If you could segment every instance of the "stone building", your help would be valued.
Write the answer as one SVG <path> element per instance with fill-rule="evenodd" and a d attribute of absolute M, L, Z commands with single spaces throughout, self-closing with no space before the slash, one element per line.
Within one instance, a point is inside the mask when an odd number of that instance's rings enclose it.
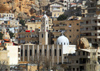
<path fill-rule="evenodd" d="M 52 64 L 53 65 L 54 63 L 61 64 L 59 63 L 64 64 L 62 63 L 67 62 L 65 61 L 68 60 L 63 58 L 68 54 L 69 54 L 73 53 L 71 54 L 75 53 L 75 48 L 76 50 L 75 46 L 76 47 L 75 45 L 69 45 L 69 41 L 68 38 L 63 35 L 62 33 L 61 37 L 60 35 L 56 42 L 56 44 L 51 44 L 51 37 L 50 33 L 51 34 L 48 30 L 50 29 L 48 29 L 49 25 L 48 22 L 48 18 L 46 14 L 44 14 L 42 22 L 43 22 L 41 25 L 41 29 L 39 33 L 39 44 L 30 44 L 32 43 L 22 44 L 21 47 L 21 61 L 26 61 L 30 62 L 32 58 L 34 61 L 34 59 L 41 60 L 43 62 L 47 61 L 48 59 Z"/>
<path fill-rule="evenodd" d="M 80 20 L 66 20 L 62 21 L 53 21 L 53 40 L 55 44 L 57 39 L 59 36 L 60 36 L 62 31 L 65 31 L 65 34 L 64 32 L 65 36 L 67 36 L 69 40 L 70 45 L 71 44 L 76 44 L 76 40 L 80 37 L 80 22 L 83 22 Z"/>
<path fill-rule="evenodd" d="M 80 38 L 77 42 L 81 44 L 79 45 L 77 45 L 77 49 L 75 53 L 75 54 L 70 55 L 66 56 L 68 57 L 68 63 L 67 61 L 68 65 L 67 63 L 68 68 L 67 71 L 99 71 L 100 69 L 100 62 L 99 64 L 100 60 L 100 50 L 98 46 L 98 49 L 96 49 L 92 47 L 89 46 L 89 43 L 86 38 Z"/>

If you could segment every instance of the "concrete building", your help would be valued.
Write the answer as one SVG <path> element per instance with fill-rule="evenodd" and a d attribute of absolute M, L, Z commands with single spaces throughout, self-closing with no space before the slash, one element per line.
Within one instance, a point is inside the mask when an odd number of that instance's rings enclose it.
<path fill-rule="evenodd" d="M 10 65 L 9 64 L 9 62 L 8 51 L 4 50 L 0 50 L 0 64 Z"/>
<path fill-rule="evenodd" d="M 27 22 L 25 25 L 27 30 L 31 30 L 35 31 L 35 29 L 40 29 L 41 27 L 41 23 L 43 22 L 39 21 L 41 22 Z"/>
<path fill-rule="evenodd" d="M 12 65 L 10 66 L 14 65 L 18 65 L 18 63 L 20 60 L 20 46 L 6 46 L 7 50 L 8 51 L 9 51 L 7 55 L 9 58 L 9 65 Z"/>
<path fill-rule="evenodd" d="M 100 3 L 99 4 L 100 0 L 96 1 L 97 0 L 93 0 L 91 1 L 86 2 L 87 8 L 82 10 L 83 14 L 83 19 L 82 17 L 83 22 L 81 24 L 82 28 L 81 29 L 81 34 L 82 38 L 83 36 L 87 38 L 89 41 L 90 42 L 94 45 L 92 46 L 98 47 L 96 46 L 100 46 L 99 42 L 100 40 L 100 34 L 99 29 L 100 31 L 100 24 L 99 26 L 100 22 L 100 18 L 99 13 L 100 15 L 99 11 Z"/>
<path fill-rule="evenodd" d="M 65 31 L 65 34 L 64 32 L 65 36 L 67 36 L 68 37 L 70 44 L 76 44 L 76 41 L 79 37 L 80 39 L 80 24 L 81 20 L 65 20 L 63 21 L 53 21 L 53 40 L 55 44 L 57 39 L 59 36 L 60 36 L 62 31 Z"/>
<path fill-rule="evenodd" d="M 67 56 L 68 60 L 67 64 L 68 63 L 67 65 L 68 67 L 67 71 L 99 71 L 100 69 L 100 50 L 98 46 L 98 49 L 96 49 L 92 47 L 90 47 L 89 42 L 86 42 L 89 40 L 82 38 L 78 40 L 78 44 L 80 45 L 77 45 L 77 49 L 75 53 L 76 54 L 69 55 Z"/>
<path fill-rule="evenodd" d="M 53 2 L 55 3 L 51 3 L 49 6 L 50 11 L 52 14 L 52 18 L 56 18 L 60 16 L 60 15 L 64 13 L 65 10 L 64 9 L 63 10 L 64 6 L 62 3 L 58 2 Z"/>
<path fill-rule="evenodd" d="M 31 43 L 35 44 L 39 44 L 39 35 L 38 37 L 39 33 L 39 32 L 34 31 L 36 32 L 32 31 L 34 32 L 26 31 L 27 32 L 23 31 L 21 32 L 19 32 L 18 35 L 18 43 L 20 44 Z"/>

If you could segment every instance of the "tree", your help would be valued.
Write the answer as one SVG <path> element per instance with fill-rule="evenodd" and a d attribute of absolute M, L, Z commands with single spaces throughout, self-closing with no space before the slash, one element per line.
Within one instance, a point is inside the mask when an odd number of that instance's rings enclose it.
<path fill-rule="evenodd" d="M 3 35 L 0 31 L 0 39 L 2 39 Z"/>
<path fill-rule="evenodd" d="M 61 66 L 64 70 L 65 71 L 69 68 L 67 66 L 66 64 L 62 64 Z"/>
<path fill-rule="evenodd" d="M 63 20 L 67 19 L 67 16 L 63 14 L 61 15 L 56 19 L 59 20 Z"/>
<path fill-rule="evenodd" d="M 22 19 L 18 22 L 23 26 L 25 26 L 25 20 Z"/>
<path fill-rule="evenodd" d="M 13 34 L 10 30 L 9 32 L 10 38 L 14 37 L 14 32 Z"/>
<path fill-rule="evenodd" d="M 1 63 L 3 64 L 0 63 L 0 71 L 9 71 L 10 67 L 9 66 L 4 63 L 6 62 Z"/>

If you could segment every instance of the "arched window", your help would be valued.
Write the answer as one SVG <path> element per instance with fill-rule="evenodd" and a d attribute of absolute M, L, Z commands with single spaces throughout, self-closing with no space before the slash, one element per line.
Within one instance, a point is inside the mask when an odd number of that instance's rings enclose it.
<path fill-rule="evenodd" d="M 45 50 L 45 57 L 46 55 L 46 48 Z"/>
<path fill-rule="evenodd" d="M 55 50 L 55 57 L 56 55 L 56 48 Z"/>
<path fill-rule="evenodd" d="M 32 56 L 32 50 L 30 48 L 30 56 Z"/>

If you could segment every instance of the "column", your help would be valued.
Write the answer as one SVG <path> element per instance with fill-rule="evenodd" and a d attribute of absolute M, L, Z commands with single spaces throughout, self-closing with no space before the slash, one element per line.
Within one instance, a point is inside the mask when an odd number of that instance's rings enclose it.
<path fill-rule="evenodd" d="M 62 46 L 61 54 L 62 56 L 62 65 L 63 63 L 63 44 Z"/>
<path fill-rule="evenodd" d="M 54 63 L 54 45 L 52 45 L 52 66 Z"/>
<path fill-rule="evenodd" d="M 32 47 L 32 58 L 34 61 L 34 44 Z"/>
<path fill-rule="evenodd" d="M 27 61 L 29 61 L 29 54 L 30 56 L 29 52 L 30 54 L 29 48 L 29 44 L 27 48 L 28 49 L 27 52 Z"/>
<path fill-rule="evenodd" d="M 37 45 L 37 56 L 39 60 L 39 45 Z"/>
<path fill-rule="evenodd" d="M 42 45 L 42 56 L 44 62 L 44 45 Z"/>
<path fill-rule="evenodd" d="M 47 59 L 49 59 L 49 45 L 47 45 Z"/>
<path fill-rule="evenodd" d="M 23 62 L 24 60 L 25 52 L 24 45 L 21 46 L 23 46 L 22 50 L 23 48 Z"/>
<path fill-rule="evenodd" d="M 59 64 L 59 45 L 57 45 L 57 64 Z"/>

